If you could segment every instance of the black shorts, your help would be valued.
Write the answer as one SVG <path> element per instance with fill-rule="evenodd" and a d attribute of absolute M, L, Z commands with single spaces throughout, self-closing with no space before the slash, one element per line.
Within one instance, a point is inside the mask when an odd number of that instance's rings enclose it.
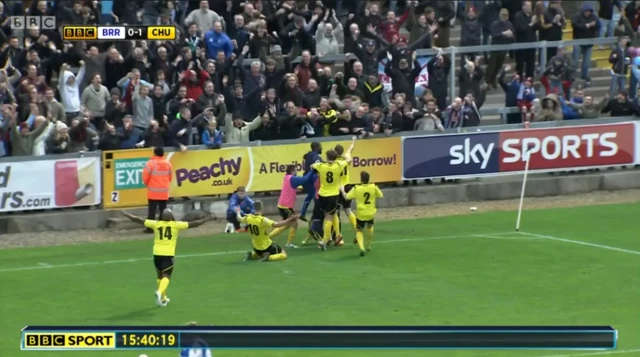
<path fill-rule="evenodd" d="M 314 220 L 324 220 L 324 213 L 321 208 L 318 200 L 314 200 L 314 205 L 311 219 Z"/>
<path fill-rule="evenodd" d="M 279 254 L 283 252 L 283 249 L 275 243 L 272 243 L 268 248 L 263 250 L 259 250 L 254 248 L 254 252 L 260 256 L 265 255 L 263 254 L 268 253 L 271 255 Z"/>
<path fill-rule="evenodd" d="M 337 196 L 331 196 L 325 197 L 323 196 L 319 196 L 317 203 L 325 214 L 334 214 L 338 207 L 338 199 L 339 195 L 335 195 Z"/>
<path fill-rule="evenodd" d="M 174 266 L 174 257 L 172 256 L 164 256 L 154 255 L 154 265 L 157 272 L 160 273 L 166 274 L 170 276 L 172 273 Z"/>
<path fill-rule="evenodd" d="M 356 219 L 356 228 L 359 230 L 363 230 L 367 225 L 372 226 L 374 225 L 374 220 L 368 220 L 364 221 L 362 220 Z"/>
<path fill-rule="evenodd" d="M 339 195 L 339 197 L 338 202 L 340 207 L 344 209 L 350 209 L 352 200 L 349 200 L 345 199 L 343 195 Z M 345 193 L 348 193 L 353 187 L 353 185 L 349 184 L 348 184 L 344 186 Z"/>
<path fill-rule="evenodd" d="M 295 213 L 293 209 L 291 208 L 286 208 L 278 207 L 279 212 L 282 218 L 283 219 L 285 220 Z"/>

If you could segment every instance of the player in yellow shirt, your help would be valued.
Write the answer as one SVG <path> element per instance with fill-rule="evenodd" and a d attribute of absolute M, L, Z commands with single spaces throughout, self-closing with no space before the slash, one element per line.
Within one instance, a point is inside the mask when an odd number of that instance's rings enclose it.
<path fill-rule="evenodd" d="M 351 154 L 355 145 L 356 138 L 354 135 L 351 145 L 345 153 L 343 146 L 338 144 L 334 149 L 338 155 L 337 161 L 343 161 L 345 164 L 344 168 L 341 174 L 341 184 L 344 188 L 345 192 L 347 193 L 352 189 L 353 185 L 350 184 L 350 167 L 352 160 Z M 347 200 L 340 194 L 338 202 L 338 210 L 343 209 L 349 220 L 354 230 L 356 230 L 356 217 L 351 208 L 351 200 Z M 340 230 L 340 226 L 339 215 L 335 215 L 333 226 L 337 236 L 336 241 L 342 244 L 342 236 Z"/>
<path fill-rule="evenodd" d="M 145 219 L 138 217 L 123 211 L 122 214 L 134 222 L 143 225 L 147 228 L 152 229 L 154 233 L 153 258 L 157 276 L 157 289 L 155 293 L 156 303 L 159 306 L 166 306 L 170 300 L 167 296 L 166 293 L 174 267 L 174 262 L 179 231 L 200 226 L 210 220 L 216 219 L 216 216 L 209 216 L 192 222 L 176 221 L 171 210 L 167 208 L 161 214 L 161 219 L 157 221 Z"/>
<path fill-rule="evenodd" d="M 324 213 L 323 234 L 323 239 L 319 243 L 320 249 L 327 250 L 327 245 L 331 238 L 332 228 L 334 228 L 334 220 L 338 206 L 338 199 L 340 195 L 341 181 L 340 175 L 346 166 L 346 161 L 337 161 L 338 155 L 334 150 L 329 150 L 326 154 L 327 161 L 323 162 L 318 162 L 311 165 L 311 168 L 317 172 L 320 182 L 320 187 L 318 191 L 318 198 L 317 202 Z M 336 246 L 342 241 L 336 240 Z"/>
<path fill-rule="evenodd" d="M 365 256 L 365 245 L 363 231 L 366 228 L 369 237 L 366 250 L 370 252 L 374 233 L 374 221 L 377 210 L 377 199 L 383 197 L 383 194 L 376 184 L 370 183 L 370 175 L 365 171 L 360 172 L 361 184 L 355 186 L 347 193 L 343 187 L 340 191 L 346 200 L 356 200 L 356 237 L 357 243 L 360 249 L 360 256 Z"/>
<path fill-rule="evenodd" d="M 285 260 L 287 258 L 287 254 L 282 248 L 272 241 L 269 235 L 269 229 L 274 228 L 283 227 L 291 224 L 299 218 L 299 214 L 291 214 L 286 220 L 275 222 L 268 218 L 262 216 L 263 208 L 263 203 L 260 201 L 254 201 L 254 207 L 255 213 L 241 216 L 239 207 L 236 212 L 238 220 L 247 227 L 247 232 L 251 235 L 253 250 L 248 252 L 244 260 L 259 259 L 260 262 Z"/>

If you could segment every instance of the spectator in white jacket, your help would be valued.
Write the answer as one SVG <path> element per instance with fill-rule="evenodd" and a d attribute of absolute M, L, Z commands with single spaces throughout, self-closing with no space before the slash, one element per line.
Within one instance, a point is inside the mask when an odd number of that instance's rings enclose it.
<path fill-rule="evenodd" d="M 82 106 L 88 110 L 91 114 L 94 127 L 101 131 L 102 129 L 102 124 L 105 114 L 106 103 L 110 101 L 110 94 L 107 88 L 102 84 L 102 80 L 100 75 L 96 73 L 93 77 L 90 85 L 85 88 L 82 94 L 81 101 Z"/>
<path fill-rule="evenodd" d="M 343 28 L 333 11 L 326 11 L 325 17 L 318 25 L 316 33 L 316 54 L 320 56 L 338 54 L 340 53 L 338 38 L 343 32 Z M 332 12 L 334 14 L 331 18 L 329 17 Z"/>
<path fill-rule="evenodd" d="M 81 66 L 77 76 L 70 71 L 68 64 L 63 64 L 60 70 L 58 85 L 61 101 L 65 110 L 66 116 L 69 119 L 75 118 L 80 113 L 81 109 L 80 92 L 79 87 L 83 80 L 85 75 L 85 65 L 84 61 L 80 61 Z"/>
<path fill-rule="evenodd" d="M 193 23 L 197 24 L 198 28 L 204 32 L 208 31 L 212 29 L 215 22 L 220 21 L 224 30 L 225 26 L 225 23 L 223 18 L 219 16 L 216 12 L 209 9 L 209 5 L 208 1 L 204 0 L 200 2 L 200 8 L 192 11 L 185 19 L 184 24 L 188 26 Z"/>

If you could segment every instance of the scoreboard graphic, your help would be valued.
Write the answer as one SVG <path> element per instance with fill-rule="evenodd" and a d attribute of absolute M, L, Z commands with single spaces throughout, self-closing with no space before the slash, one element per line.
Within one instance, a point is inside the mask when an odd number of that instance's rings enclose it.
<path fill-rule="evenodd" d="M 532 350 L 551 349 L 580 350 L 612 350 L 617 347 L 618 331 L 609 326 L 311 326 L 279 327 L 257 326 L 143 326 L 27 326 L 22 330 L 21 349 L 26 350 L 154 350 L 181 349 L 206 346 L 215 350 L 269 349 L 322 350 L 330 349 L 351 350 L 392 349 L 399 350 L 412 349 L 432 350 L 451 349 L 483 350 L 490 349 Z"/>
<path fill-rule="evenodd" d="M 63 26 L 63 40 L 67 41 L 102 40 L 175 40 L 177 35 L 176 27 L 172 26 Z"/>

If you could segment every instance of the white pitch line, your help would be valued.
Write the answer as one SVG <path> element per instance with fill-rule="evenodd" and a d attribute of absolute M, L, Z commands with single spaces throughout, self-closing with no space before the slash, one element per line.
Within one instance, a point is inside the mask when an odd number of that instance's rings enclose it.
<path fill-rule="evenodd" d="M 112 264 L 118 264 L 152 260 L 147 257 L 145 258 L 135 258 L 120 260 L 99 261 L 74 263 L 42 266 L 43 265 L 13 268 L 6 268 L 0 269 L 0 273 L 5 272 L 27 271 L 31 270 L 50 269 L 56 268 L 79 267 Z M 470 238 L 478 238 L 474 235 L 455 235 L 453 236 L 421 237 L 402 239 L 397 239 L 376 241 L 376 244 L 380 244 L 400 242 L 426 241 L 431 240 Z M 227 251 L 203 253 L 179 255 L 176 258 L 189 258 L 238 254 L 246 253 L 246 249 L 242 251 Z M 488 234 L 496 236 L 511 234 L 513 233 L 510 232 Z M 303 248 L 315 248 L 315 246 L 303 247 Z"/>
<path fill-rule="evenodd" d="M 629 254 L 640 255 L 640 251 L 638 251 L 627 249 L 587 242 L 556 237 L 547 235 L 535 234 L 533 233 L 519 232 L 520 234 L 539 238 L 561 242 L 574 244 L 588 246 L 607 250 L 616 251 Z"/>
<path fill-rule="evenodd" d="M 637 352 L 640 352 L 640 349 L 632 349 L 632 350 L 610 351 L 595 352 L 587 353 L 570 354 L 556 355 L 549 355 L 537 356 L 540 357 L 571 357 L 592 356 L 606 355 L 621 354 L 625 354 Z"/>

